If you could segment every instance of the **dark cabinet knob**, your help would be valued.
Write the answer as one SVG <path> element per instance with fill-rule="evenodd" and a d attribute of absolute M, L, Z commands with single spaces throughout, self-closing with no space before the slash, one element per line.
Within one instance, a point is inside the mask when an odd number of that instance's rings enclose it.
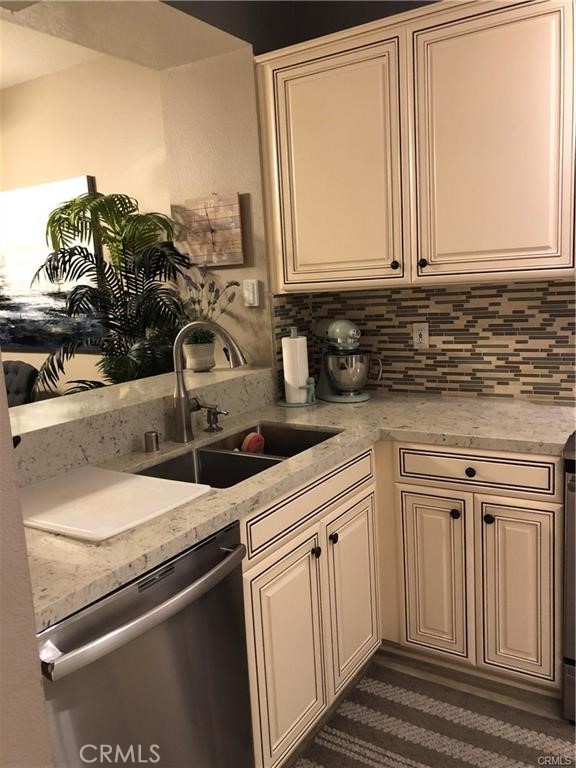
<path fill-rule="evenodd" d="M 484 522 L 487 524 L 492 524 L 495 522 L 495 518 L 493 515 L 489 514 L 485 514 L 483 518 Z"/>
<path fill-rule="evenodd" d="M 320 546 L 316 546 L 312 548 L 311 553 L 314 557 L 318 558 L 322 555 L 321 554 L 322 551 Z"/>
<path fill-rule="evenodd" d="M 400 266 L 400 262 L 396 260 L 393 260 L 390 265 L 391 269 L 393 270 L 397 270 Z"/>
<path fill-rule="evenodd" d="M 457 509 L 452 509 L 451 511 L 450 509 L 450 514 L 451 518 L 456 520 L 460 518 L 461 516 L 461 511 Z"/>
<path fill-rule="evenodd" d="M 465 473 L 467 477 L 472 478 L 476 476 L 476 470 L 472 467 L 468 467 L 465 469 Z"/>
<path fill-rule="evenodd" d="M 418 262 L 418 266 L 421 268 L 425 268 L 428 264 L 428 263 L 427 259 L 423 258 L 421 258 Z"/>
<path fill-rule="evenodd" d="M 329 534 L 329 541 L 334 544 L 335 544 L 338 542 L 339 538 L 339 534 L 336 532 Z"/>

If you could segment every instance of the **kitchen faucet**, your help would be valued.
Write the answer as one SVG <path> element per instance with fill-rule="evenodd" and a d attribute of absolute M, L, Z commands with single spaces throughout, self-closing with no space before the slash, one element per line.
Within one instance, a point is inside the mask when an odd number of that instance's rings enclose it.
<path fill-rule="evenodd" d="M 183 368 L 183 347 L 186 338 L 190 331 L 201 329 L 208 330 L 221 337 L 226 346 L 229 363 L 231 368 L 247 365 L 247 361 L 241 349 L 232 337 L 223 327 L 211 320 L 194 320 L 182 327 L 175 338 L 173 349 L 174 370 L 176 378 L 174 397 L 174 403 L 175 425 L 174 438 L 176 442 L 188 443 L 193 440 L 193 435 L 191 417 L 191 411 L 201 408 L 197 400 L 195 408 L 191 406 L 185 386 Z"/>

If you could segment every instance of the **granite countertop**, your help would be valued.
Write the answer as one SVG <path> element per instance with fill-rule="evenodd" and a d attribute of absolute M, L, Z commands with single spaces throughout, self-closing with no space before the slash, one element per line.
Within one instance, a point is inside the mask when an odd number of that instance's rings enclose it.
<path fill-rule="evenodd" d="M 574 429 L 575 411 L 569 406 L 541 405 L 525 401 L 428 395 L 383 394 L 365 403 L 350 405 L 320 404 L 311 408 L 287 409 L 274 406 L 222 421 L 225 430 L 216 436 L 200 433 L 194 443 L 196 447 L 260 421 L 272 421 L 343 429 L 340 434 L 229 489 L 215 490 L 207 496 L 184 505 L 132 530 L 99 544 L 90 544 L 36 530 L 26 529 L 37 629 L 41 630 L 80 609 L 230 523 L 246 517 L 261 507 L 374 444 L 379 439 L 533 454 L 560 455 L 568 437 Z M 135 471 L 158 462 L 162 458 L 186 452 L 191 447 L 165 441 L 159 454 L 134 453 L 119 457 L 101 466 L 122 471 Z"/>

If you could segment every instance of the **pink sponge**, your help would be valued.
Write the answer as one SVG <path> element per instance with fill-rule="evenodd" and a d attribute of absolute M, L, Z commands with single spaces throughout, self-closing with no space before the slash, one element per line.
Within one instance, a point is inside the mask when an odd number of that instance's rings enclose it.
<path fill-rule="evenodd" d="M 260 434 L 256 432 L 249 432 L 242 442 L 241 451 L 251 453 L 260 453 L 264 450 L 265 441 L 264 437 Z"/>

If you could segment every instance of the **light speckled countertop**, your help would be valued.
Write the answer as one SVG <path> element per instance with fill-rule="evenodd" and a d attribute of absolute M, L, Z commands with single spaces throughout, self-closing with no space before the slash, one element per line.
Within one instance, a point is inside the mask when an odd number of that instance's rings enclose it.
<path fill-rule="evenodd" d="M 357 405 L 322 404 L 306 409 L 285 409 L 273 406 L 222 421 L 226 430 L 216 436 L 199 433 L 194 448 L 259 421 L 289 422 L 294 424 L 337 427 L 343 430 L 340 434 L 229 489 L 214 490 L 210 495 L 182 506 L 132 530 L 97 545 L 85 543 L 31 529 L 26 529 L 37 627 L 41 630 L 87 605 L 235 520 L 244 518 L 259 508 L 372 445 L 380 439 L 536 454 L 560 455 L 565 442 L 575 427 L 575 411 L 572 407 L 543 405 L 517 400 L 388 394 Z M 122 471 L 134 471 L 188 450 L 189 446 L 167 442 L 162 444 L 160 454 L 135 453 L 117 457 L 103 466 Z"/>

